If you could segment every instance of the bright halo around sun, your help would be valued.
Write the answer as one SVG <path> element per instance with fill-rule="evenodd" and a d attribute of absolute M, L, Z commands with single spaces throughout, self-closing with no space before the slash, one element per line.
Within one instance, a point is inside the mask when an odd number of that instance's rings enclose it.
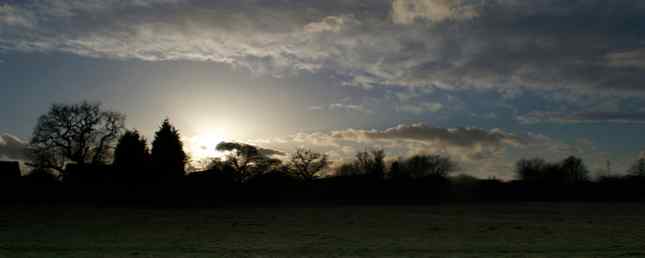
<path fill-rule="evenodd" d="M 227 137 L 220 133 L 212 132 L 207 133 L 201 133 L 189 139 L 189 149 L 191 157 L 194 161 L 196 161 L 208 158 L 221 158 L 225 154 L 216 150 L 216 146 L 221 142 L 227 140 Z"/>

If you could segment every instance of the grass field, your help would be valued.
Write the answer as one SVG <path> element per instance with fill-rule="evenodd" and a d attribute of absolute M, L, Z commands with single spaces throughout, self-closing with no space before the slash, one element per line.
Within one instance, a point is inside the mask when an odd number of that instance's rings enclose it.
<path fill-rule="evenodd" d="M 154 209 L 67 207 L 22 207 L 0 208 L 0 257 L 424 257 L 645 257 L 645 205 L 631 204 L 524 204 L 456 205 L 430 206 L 347 206 L 289 207 L 227 207 L 203 209 Z"/>

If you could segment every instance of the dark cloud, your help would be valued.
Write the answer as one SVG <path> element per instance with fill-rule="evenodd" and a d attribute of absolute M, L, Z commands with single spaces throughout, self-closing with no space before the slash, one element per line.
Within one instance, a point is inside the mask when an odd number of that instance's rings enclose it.
<path fill-rule="evenodd" d="M 516 118 L 519 122 L 527 124 L 542 123 L 621 123 L 626 123 L 645 124 L 645 112 L 587 112 L 573 113 L 551 112 L 546 112 L 534 111 Z"/>
<path fill-rule="evenodd" d="M 258 148 L 258 150 L 262 155 L 271 156 L 285 156 L 286 154 L 284 152 L 273 149 L 265 148 Z"/>
<path fill-rule="evenodd" d="M 433 127 L 422 124 L 413 124 L 411 125 L 401 125 L 380 131 L 378 130 L 355 130 L 351 129 L 332 132 L 331 136 L 335 138 L 357 140 L 410 140 L 426 142 L 463 147 L 471 147 L 477 145 L 484 145 L 495 146 L 507 143 L 512 144 L 518 144 L 521 142 L 519 137 L 504 132 L 500 130 L 485 130 L 477 128 L 443 128 Z"/>

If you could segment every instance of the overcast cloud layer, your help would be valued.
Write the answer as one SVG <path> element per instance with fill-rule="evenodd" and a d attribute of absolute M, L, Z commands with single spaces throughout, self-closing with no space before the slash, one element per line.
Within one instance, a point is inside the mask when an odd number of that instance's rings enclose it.
<path fill-rule="evenodd" d="M 506 91 L 520 89 L 564 89 L 578 93 L 593 91 L 619 95 L 642 94 L 645 81 L 644 68 L 645 3 L 637 0 L 604 1 L 598 0 L 574 1 L 463 0 L 325 1 L 209 1 L 167 0 L 109 1 L 11 1 L 0 6 L 0 48 L 7 50 L 34 51 L 63 51 L 85 56 L 153 60 L 198 60 L 222 62 L 277 76 L 283 76 L 304 70 L 315 71 L 331 71 L 350 84 L 370 87 L 375 85 L 432 86 L 448 89 L 480 88 Z"/>

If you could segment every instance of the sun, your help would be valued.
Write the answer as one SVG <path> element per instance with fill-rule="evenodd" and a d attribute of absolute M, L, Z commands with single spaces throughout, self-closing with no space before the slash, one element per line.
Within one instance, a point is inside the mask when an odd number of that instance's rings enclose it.
<path fill-rule="evenodd" d="M 210 132 L 200 133 L 188 139 L 188 150 L 191 154 L 191 158 L 196 161 L 208 158 L 221 158 L 225 154 L 216 150 L 216 146 L 221 142 L 228 140 L 229 139 L 225 135 L 218 132 Z"/>

